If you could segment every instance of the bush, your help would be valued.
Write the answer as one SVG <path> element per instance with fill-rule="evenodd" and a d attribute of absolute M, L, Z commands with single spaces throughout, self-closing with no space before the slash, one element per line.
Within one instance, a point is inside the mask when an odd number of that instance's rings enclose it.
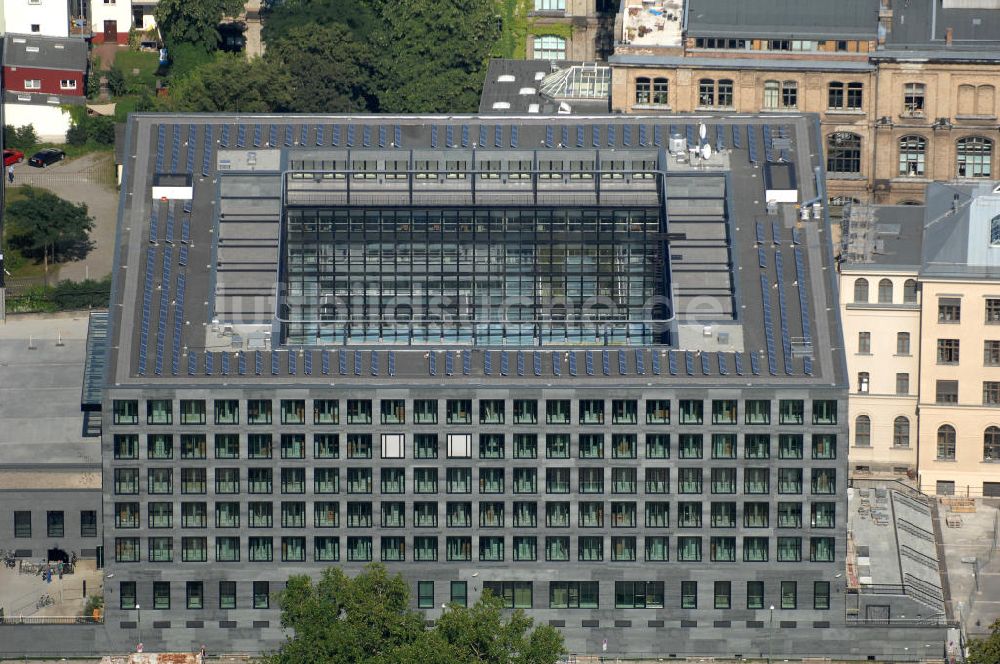
<path fill-rule="evenodd" d="M 66 134 L 66 141 L 71 145 L 78 146 L 90 143 L 101 145 L 113 145 L 115 140 L 115 118 L 107 116 L 93 116 L 85 114 L 75 114 L 74 120 Z"/>
<path fill-rule="evenodd" d="M 123 72 L 119 67 L 113 66 L 107 73 L 107 84 L 109 91 L 112 96 L 117 97 L 124 95 L 127 90 L 127 82 Z"/>
<path fill-rule="evenodd" d="M 24 125 L 16 128 L 11 125 L 4 125 L 4 146 L 8 148 L 14 148 L 23 151 L 27 151 L 34 147 L 38 142 L 37 134 L 33 125 Z"/>

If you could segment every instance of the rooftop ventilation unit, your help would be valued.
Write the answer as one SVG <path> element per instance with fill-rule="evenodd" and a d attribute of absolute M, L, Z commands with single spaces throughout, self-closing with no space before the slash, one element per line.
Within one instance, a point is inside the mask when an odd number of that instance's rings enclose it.
<path fill-rule="evenodd" d="M 532 87 L 524 87 L 519 89 L 519 95 L 536 95 L 536 89 Z"/>
<path fill-rule="evenodd" d="M 505 75 L 500 75 L 497 79 L 497 83 L 511 83 L 516 81 L 515 76 L 507 74 L 503 74 Z"/>
<path fill-rule="evenodd" d="M 492 109 L 495 110 L 510 110 L 510 103 L 503 101 L 493 102 Z"/>

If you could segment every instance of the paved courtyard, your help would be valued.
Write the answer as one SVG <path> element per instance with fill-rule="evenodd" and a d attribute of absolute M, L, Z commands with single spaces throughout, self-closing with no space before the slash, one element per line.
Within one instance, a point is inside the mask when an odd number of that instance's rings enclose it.
<path fill-rule="evenodd" d="M 947 527 L 946 518 L 953 514 L 947 505 L 938 505 L 944 552 L 952 601 L 953 616 L 964 620 L 967 633 L 971 636 L 986 634 L 991 623 L 1000 617 L 1000 552 L 990 545 L 999 536 L 995 529 L 998 523 L 997 501 L 989 499 L 975 499 L 976 509 L 975 513 L 957 513 L 961 521 L 961 527 Z M 979 569 L 979 591 L 976 590 L 975 564 L 973 558 L 977 561 Z M 995 550 L 990 559 L 990 549 Z"/>
<path fill-rule="evenodd" d="M 95 569 L 95 564 L 93 560 L 78 562 L 76 571 L 72 574 L 66 574 L 61 580 L 54 574 L 51 583 L 46 583 L 40 575 L 20 573 L 17 568 L 10 569 L 0 565 L 0 605 L 6 618 L 35 617 L 70 617 L 82 615 L 86 600 L 83 593 L 85 584 L 87 595 L 99 595 L 103 593 L 103 571 Z M 47 594 L 55 601 L 53 605 L 38 607 L 39 598 Z"/>

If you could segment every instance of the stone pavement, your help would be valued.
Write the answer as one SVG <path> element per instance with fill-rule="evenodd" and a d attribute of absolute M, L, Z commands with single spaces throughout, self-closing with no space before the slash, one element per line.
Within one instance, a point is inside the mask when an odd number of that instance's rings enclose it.
<path fill-rule="evenodd" d="M 103 593 L 103 571 L 95 569 L 95 562 L 91 560 L 80 560 L 77 565 L 77 570 L 72 574 L 64 575 L 61 582 L 56 574 L 50 583 L 46 583 L 40 575 L 19 573 L 17 569 L 10 569 L 0 565 L 0 605 L 6 618 L 31 617 L 70 617 L 82 615 L 86 600 L 83 594 L 83 587 L 85 582 L 87 595 L 99 595 Z M 45 594 L 51 596 L 55 603 L 41 608 L 37 606 L 38 599 Z"/>
<path fill-rule="evenodd" d="M 938 505 L 942 523 L 941 528 L 951 594 L 951 606 L 954 616 L 963 621 L 968 636 L 987 635 L 991 623 L 1000 617 L 1000 553 L 990 542 L 996 543 L 1000 533 L 995 531 L 999 518 L 996 499 L 975 499 L 976 512 L 959 514 L 962 526 L 952 529 L 943 523 L 947 515 L 951 514 L 947 505 Z M 979 567 L 979 591 L 977 591 L 973 560 L 977 560 Z M 991 547 L 994 551 L 990 561 Z"/>
<path fill-rule="evenodd" d="M 98 279 L 110 273 L 113 267 L 114 253 L 114 244 L 119 198 L 114 182 L 114 170 L 113 155 L 109 152 L 101 152 L 58 163 L 43 169 L 28 166 L 27 161 L 14 167 L 15 173 L 14 188 L 27 184 L 46 189 L 69 201 L 87 204 L 89 213 L 94 219 L 95 224 L 91 234 L 94 247 L 85 259 L 60 265 L 57 279 L 69 279 L 78 281 L 88 277 Z"/>

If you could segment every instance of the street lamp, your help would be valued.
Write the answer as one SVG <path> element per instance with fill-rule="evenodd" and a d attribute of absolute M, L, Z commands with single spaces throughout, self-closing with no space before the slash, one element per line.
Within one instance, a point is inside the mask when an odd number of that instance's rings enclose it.
<path fill-rule="evenodd" d="M 137 643 L 141 645 L 142 641 L 141 636 L 141 608 L 139 604 L 135 604 L 135 608 L 137 612 L 137 622 L 136 620 L 137 628 L 137 635 L 138 633 Z"/>
<path fill-rule="evenodd" d="M 768 646 L 768 664 L 771 664 L 772 660 L 773 632 L 773 613 L 775 608 L 774 605 L 770 605 L 769 609 L 770 611 L 769 625 Z"/>

